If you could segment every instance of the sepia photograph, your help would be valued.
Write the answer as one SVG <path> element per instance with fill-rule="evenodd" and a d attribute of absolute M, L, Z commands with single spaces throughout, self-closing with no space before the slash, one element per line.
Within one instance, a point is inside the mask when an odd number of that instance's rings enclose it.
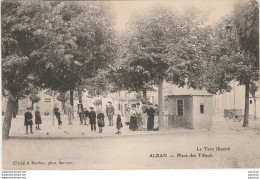
<path fill-rule="evenodd" d="M 2 170 L 126 170 L 191 169 L 260 169 L 260 110 L 259 49 L 259 0 L 179 0 L 85 1 L 20 1 L 2 0 L 1 5 L 1 82 L 2 96 L 1 100 L 2 120 Z"/>

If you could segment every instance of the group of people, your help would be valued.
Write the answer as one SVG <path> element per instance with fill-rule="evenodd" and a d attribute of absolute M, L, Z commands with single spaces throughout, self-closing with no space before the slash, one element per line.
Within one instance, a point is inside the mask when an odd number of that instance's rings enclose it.
<path fill-rule="evenodd" d="M 26 125 L 26 134 L 28 134 L 28 128 L 30 125 L 30 133 L 33 133 L 32 127 L 33 125 L 33 116 L 31 110 L 31 108 L 27 108 L 27 111 L 24 116 L 25 116 L 24 125 L 25 127 Z M 36 130 L 42 130 L 40 129 L 40 125 L 42 122 L 41 117 L 39 109 L 39 107 L 37 107 L 35 113 L 35 118 Z"/>
<path fill-rule="evenodd" d="M 146 129 L 149 130 L 159 130 L 158 122 L 158 118 L 159 112 L 158 105 L 153 105 L 152 103 L 148 102 L 142 102 L 142 106 L 141 108 L 140 103 L 134 104 L 133 103 L 131 109 L 128 108 L 127 112 L 128 114 L 127 116 L 130 118 L 129 123 L 129 129 L 131 129 L 133 131 Z M 156 123 L 156 127 L 155 125 Z"/>
<path fill-rule="evenodd" d="M 90 111 L 89 111 L 85 108 L 83 108 L 83 104 L 79 102 L 78 106 L 78 110 L 77 112 L 79 116 L 80 120 L 80 125 L 88 125 L 87 122 L 89 119 L 89 123 L 92 131 L 96 131 L 96 124 L 98 125 L 99 129 L 99 133 L 102 133 L 103 131 L 103 127 L 105 127 L 105 117 L 104 113 L 100 110 L 97 110 L 97 114 L 94 110 L 94 107 L 90 107 Z M 113 117 L 115 114 L 115 110 L 111 102 L 108 102 L 108 104 L 106 108 L 106 115 L 108 119 L 109 123 L 108 127 L 109 126 L 114 126 L 114 122 Z M 118 113 L 117 118 L 116 126 L 118 130 L 116 134 L 120 134 L 120 128 L 123 127 L 120 113 Z"/>
<path fill-rule="evenodd" d="M 149 102 L 142 102 L 142 108 L 139 103 L 133 104 L 131 109 L 127 108 L 127 115 L 126 115 L 129 120 L 126 120 L 126 124 L 129 124 L 129 129 L 133 131 L 146 129 L 149 130 L 159 130 L 158 123 L 158 115 L 159 111 L 158 109 L 158 105 L 154 105 Z M 105 117 L 104 113 L 100 110 L 94 111 L 94 107 L 90 107 L 90 111 L 83 107 L 83 103 L 79 103 L 77 106 L 77 111 L 80 121 L 80 125 L 86 125 L 90 124 L 91 127 L 91 131 L 96 131 L 96 123 L 99 128 L 99 133 L 103 133 L 103 127 L 105 127 Z M 113 118 L 115 114 L 115 109 L 110 101 L 106 107 L 106 115 L 109 122 L 109 126 L 114 126 L 114 122 Z M 31 108 L 27 108 L 27 112 L 25 114 L 25 119 L 24 124 L 26 127 L 26 134 L 28 134 L 28 128 L 30 125 L 30 132 L 33 133 L 32 129 L 33 121 L 33 116 L 31 112 Z M 42 124 L 41 115 L 38 106 L 35 112 L 35 118 L 36 130 L 40 130 L 40 124 Z M 117 112 L 116 125 L 117 130 L 116 134 L 121 134 L 120 129 L 123 127 L 121 113 Z M 58 126 L 62 126 L 62 122 L 60 113 L 59 108 L 55 105 L 53 111 L 58 121 Z M 73 107 L 67 107 L 67 113 L 69 117 L 69 125 L 72 125 L 72 120 L 74 117 Z"/>
<path fill-rule="evenodd" d="M 100 110 L 97 110 L 97 115 L 93 108 L 95 107 L 90 107 L 90 111 L 87 110 L 87 108 L 83 108 L 83 104 L 79 103 L 77 106 L 77 111 L 80 121 L 80 125 L 88 125 L 88 122 L 89 123 L 91 127 L 91 131 L 96 131 L 96 124 L 98 125 L 99 129 L 99 133 L 103 133 L 103 128 L 105 125 L 105 117 L 104 113 Z M 106 108 L 106 113 L 109 123 L 108 127 L 109 126 L 113 126 L 114 124 L 113 116 L 115 115 L 115 110 L 111 102 L 108 102 L 108 104 Z M 24 124 L 26 127 L 26 134 L 28 134 L 28 128 L 30 125 L 30 132 L 33 133 L 32 128 L 33 124 L 32 120 L 33 116 L 31 112 L 31 108 L 27 108 L 27 112 L 25 114 L 25 119 Z M 67 105 L 65 110 L 69 118 L 69 125 L 72 125 L 72 120 L 74 117 L 74 111 L 72 105 Z M 35 118 L 36 130 L 40 130 L 40 126 L 38 126 L 42 123 L 39 108 L 38 106 L 35 112 Z M 53 110 L 53 111 L 58 121 L 58 126 L 62 126 L 63 122 L 62 124 L 61 116 L 59 108 L 58 108 L 56 104 Z M 123 127 L 120 113 L 118 113 L 117 116 L 116 126 L 117 130 L 118 130 L 116 134 L 121 134 L 120 129 Z"/>

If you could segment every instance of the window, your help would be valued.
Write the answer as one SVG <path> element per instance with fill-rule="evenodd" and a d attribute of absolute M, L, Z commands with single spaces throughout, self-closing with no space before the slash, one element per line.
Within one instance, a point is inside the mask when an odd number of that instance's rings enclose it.
<path fill-rule="evenodd" d="M 200 114 L 204 114 L 204 104 L 200 104 Z"/>
<path fill-rule="evenodd" d="M 183 100 L 177 100 L 177 108 L 178 116 L 183 116 Z"/>
<path fill-rule="evenodd" d="M 250 104 L 252 104 L 252 100 L 250 100 Z"/>

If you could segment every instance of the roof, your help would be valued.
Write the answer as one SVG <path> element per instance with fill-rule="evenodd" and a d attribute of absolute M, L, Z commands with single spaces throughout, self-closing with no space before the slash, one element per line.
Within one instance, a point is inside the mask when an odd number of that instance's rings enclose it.
<path fill-rule="evenodd" d="M 204 89 L 202 90 L 197 90 L 187 87 L 188 86 L 183 87 L 179 87 L 175 85 L 170 84 L 166 84 L 163 90 L 163 91 L 166 96 L 184 96 L 182 95 L 191 96 L 213 96 L 213 94 L 211 94 Z"/>

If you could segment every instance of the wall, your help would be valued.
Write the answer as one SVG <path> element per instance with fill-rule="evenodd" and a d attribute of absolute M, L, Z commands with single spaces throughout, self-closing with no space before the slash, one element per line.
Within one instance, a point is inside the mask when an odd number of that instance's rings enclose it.
<path fill-rule="evenodd" d="M 220 115 L 224 117 L 224 109 L 242 109 L 243 112 L 242 112 L 244 115 L 245 96 L 245 86 L 240 86 L 239 87 L 238 82 L 234 82 L 229 83 L 232 88 L 233 89 L 229 92 L 225 92 L 225 93 L 213 96 L 213 107 L 215 107 L 215 111 L 214 112 L 220 113 Z M 256 93 L 257 98 L 257 102 L 256 109 L 259 109 L 260 107 L 260 91 L 259 89 Z M 253 116 L 254 112 L 254 105 L 252 102 L 249 107 L 249 114 Z M 258 110 L 256 110 L 257 115 L 257 118 L 260 118 L 260 111 Z M 250 100 L 252 99 L 250 93 Z M 259 84 L 259 88 L 260 90 L 260 85 Z"/>
<path fill-rule="evenodd" d="M 213 110 L 212 107 L 212 96 L 193 96 L 193 125 L 194 129 L 208 129 L 211 127 L 212 123 Z M 200 104 L 204 104 L 204 114 L 201 114 L 200 111 Z"/>
<path fill-rule="evenodd" d="M 184 107 L 183 116 L 178 116 L 178 117 L 180 121 L 180 127 L 182 127 L 192 129 L 193 127 L 193 118 L 192 120 L 193 112 L 192 108 L 193 106 L 193 101 L 192 96 L 169 96 L 167 100 L 167 104 L 164 105 L 167 106 L 166 110 L 170 116 L 173 115 L 177 116 L 177 100 L 183 100 Z"/>

